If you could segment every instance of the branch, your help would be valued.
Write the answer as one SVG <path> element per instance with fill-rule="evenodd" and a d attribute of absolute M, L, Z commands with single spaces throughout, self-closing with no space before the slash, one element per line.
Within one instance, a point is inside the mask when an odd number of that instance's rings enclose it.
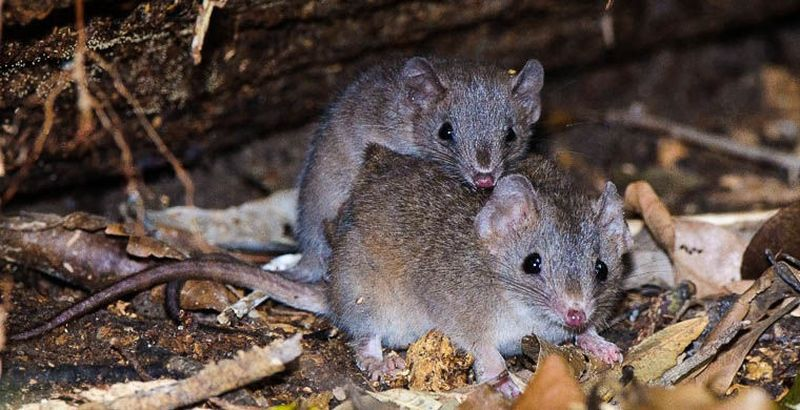
<path fill-rule="evenodd" d="M 707 133 L 681 124 L 671 120 L 648 114 L 640 104 L 634 104 L 627 110 L 615 110 L 606 114 L 605 118 L 607 122 L 620 124 L 629 127 L 669 133 L 673 137 L 720 152 L 745 159 L 771 164 L 787 171 L 789 183 L 795 186 L 800 180 L 800 157 L 769 148 L 745 145 L 720 135 Z"/>

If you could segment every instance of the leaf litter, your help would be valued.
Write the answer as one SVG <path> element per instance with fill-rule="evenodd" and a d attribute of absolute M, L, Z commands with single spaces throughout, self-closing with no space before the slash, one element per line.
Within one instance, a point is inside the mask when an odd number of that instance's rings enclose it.
<path fill-rule="evenodd" d="M 793 228 L 795 208 L 788 207 L 766 222 L 750 244 L 731 228 L 700 221 L 672 217 L 647 183 L 634 183 L 626 193 L 627 208 L 641 213 L 654 245 L 648 252 L 663 252 L 667 285 L 691 283 L 692 293 L 667 304 L 676 322 L 653 332 L 628 349 L 623 363 L 608 368 L 571 345 L 554 346 L 542 341 L 531 342 L 526 349 L 527 365 L 517 358 L 517 374 L 511 375 L 526 389 L 516 401 L 506 399 L 487 386 L 475 385 L 469 371 L 472 359 L 455 349 L 446 336 L 434 331 L 410 347 L 406 355 L 410 367 L 392 390 L 372 391 L 350 385 L 347 398 L 335 399 L 340 408 L 371 408 L 366 402 L 390 408 L 435 409 L 465 408 L 589 408 L 600 401 L 624 408 L 655 409 L 666 403 L 680 403 L 687 408 L 773 408 L 774 402 L 761 390 L 736 388 L 734 381 L 758 339 L 776 321 L 790 313 L 800 302 L 791 278 L 800 279 L 796 267 L 780 258 L 790 252 L 757 238 L 779 239 L 781 230 Z M 135 262 L 128 271 L 174 259 L 190 258 L 209 248 L 185 246 L 189 243 L 204 243 L 217 250 L 235 243 L 223 238 L 248 235 L 230 228 L 222 234 L 215 228 L 237 214 L 232 209 L 217 213 L 182 207 L 179 212 L 149 213 L 152 229 L 147 236 L 137 235 L 124 224 L 112 224 L 89 214 L 53 215 L 30 215 L 0 220 L 0 233 L 25 249 L 42 240 L 43 233 L 56 240 L 51 243 L 62 244 L 46 261 L 64 261 L 36 267 L 42 272 L 66 279 L 70 262 L 68 250 L 79 246 L 114 256 L 117 265 Z M 184 308 L 223 312 L 238 298 L 226 287 L 211 291 L 201 282 L 184 288 Z M 746 248 L 773 248 L 781 254 L 754 282 L 742 282 L 740 272 L 750 265 L 741 263 Z M 729 294 L 734 285 L 750 285 L 730 303 L 723 315 L 713 321 L 698 308 L 687 309 L 691 302 L 704 306 L 698 300 L 714 301 L 716 296 Z M 67 282 L 92 290 L 102 285 L 86 278 L 106 278 L 99 260 L 81 261 L 79 279 Z M 250 248 L 268 249 L 286 233 L 284 229 L 280 234 L 247 239 Z M 0 257 L 11 262 L 34 259 L 22 252 L 6 250 Z M 185 230 L 194 240 L 170 245 L 173 230 Z M 296 254 L 276 261 L 270 268 L 283 268 L 297 262 Z M 191 296 L 210 292 L 212 297 L 193 301 Z M 766 366 L 750 360 L 751 373 Z M 305 333 L 302 327 L 287 326 L 288 331 Z M 651 306 L 650 311 L 663 314 L 662 306 Z M 192 223 L 193 218 L 207 218 L 212 222 Z M 259 304 L 251 302 L 237 317 Z M 268 214 L 254 214 L 256 218 L 269 218 Z M 532 377 L 524 368 L 536 368 Z M 685 314 L 690 318 L 677 322 Z M 653 330 L 664 325 L 653 324 Z M 333 393 L 325 396 L 331 402 Z"/>

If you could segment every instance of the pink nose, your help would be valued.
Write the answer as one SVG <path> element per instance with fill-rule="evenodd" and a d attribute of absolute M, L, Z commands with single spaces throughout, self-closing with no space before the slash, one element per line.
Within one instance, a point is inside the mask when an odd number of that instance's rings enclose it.
<path fill-rule="evenodd" d="M 565 321 L 568 326 L 577 328 L 583 326 L 586 322 L 586 316 L 583 310 L 570 309 L 567 312 Z"/>
<path fill-rule="evenodd" d="M 484 173 L 480 173 L 475 175 L 473 179 L 474 185 L 478 188 L 486 189 L 487 188 L 491 188 L 495 186 L 495 182 L 494 177 L 490 174 Z"/>

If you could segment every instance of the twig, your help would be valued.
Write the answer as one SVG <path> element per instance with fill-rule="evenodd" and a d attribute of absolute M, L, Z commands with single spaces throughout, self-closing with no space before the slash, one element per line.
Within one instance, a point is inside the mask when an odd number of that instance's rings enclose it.
<path fill-rule="evenodd" d="M 235 358 L 209 364 L 194 376 L 149 390 L 118 398 L 110 402 L 85 404 L 79 408 L 84 409 L 132 409 L 155 408 L 170 409 L 189 405 L 243 386 L 284 370 L 286 364 L 292 361 L 301 354 L 300 335 L 296 334 L 289 339 L 276 341 L 265 347 L 255 347 L 245 352 L 240 351 Z"/>
<path fill-rule="evenodd" d="M 77 86 L 78 98 L 77 105 L 79 112 L 79 118 L 77 136 L 79 142 L 83 140 L 92 132 L 93 128 L 92 109 L 94 105 L 93 99 L 88 89 L 88 82 L 85 67 L 85 54 L 87 50 L 86 43 L 86 34 L 84 22 L 84 7 L 83 0 L 75 0 L 75 13 L 77 37 L 74 56 L 74 66 L 72 70 L 72 76 Z"/>
<path fill-rule="evenodd" d="M 3 15 L 2 13 L 4 0 L 0 0 L 0 52 L 2 49 L 2 29 Z"/>
<path fill-rule="evenodd" d="M 95 113 L 104 129 L 110 133 L 121 154 L 122 167 L 127 183 L 126 190 L 129 198 L 133 198 L 136 209 L 136 221 L 134 234 L 139 235 L 144 235 L 144 222 L 145 208 L 141 194 L 141 180 L 135 167 L 132 152 L 122 132 L 122 128 L 121 121 L 116 113 L 110 103 L 102 104 L 95 102 L 94 107 Z M 96 91 L 101 97 L 105 97 L 100 91 Z M 102 99 L 108 101 L 107 97 Z"/>
<path fill-rule="evenodd" d="M 202 55 L 201 54 L 204 41 L 210 22 L 212 12 L 214 8 L 221 8 L 225 6 L 228 0 L 203 0 L 200 10 L 195 23 L 194 34 L 191 44 L 191 54 L 194 65 L 198 65 L 202 59 Z"/>
<path fill-rule="evenodd" d="M 52 129 L 55 117 L 55 102 L 58 96 L 70 85 L 65 72 L 59 72 L 50 79 L 53 88 L 48 93 L 43 106 L 44 116 L 43 123 L 37 136 L 34 141 L 32 151 L 26 158 L 25 162 L 9 184 L 2 196 L 2 204 L 8 203 L 15 195 L 18 190 L 21 183 L 27 176 L 33 166 L 40 156 Z"/>
<path fill-rule="evenodd" d="M 671 386 L 680 379 L 717 354 L 719 350 L 733 339 L 741 330 L 749 325 L 750 321 L 742 321 L 736 323 L 729 327 L 710 343 L 702 347 L 692 356 L 667 371 L 656 381 L 652 384 L 660 386 Z"/>
<path fill-rule="evenodd" d="M 719 135 L 704 132 L 661 117 L 648 114 L 640 104 L 634 104 L 627 110 L 617 110 L 609 112 L 604 119 L 608 122 L 617 123 L 625 126 L 655 131 L 665 132 L 676 138 L 714 150 L 731 155 L 755 161 L 772 164 L 783 169 L 787 172 L 789 183 L 795 186 L 800 180 L 800 157 L 764 147 L 749 146 L 738 143 L 732 139 Z"/>
<path fill-rule="evenodd" d="M 184 188 L 185 194 L 185 203 L 188 207 L 193 205 L 194 194 L 195 190 L 193 182 L 189 174 L 175 155 L 174 155 L 147 118 L 142 106 L 125 85 L 115 67 L 95 52 L 88 50 L 87 53 L 92 60 L 111 76 L 115 88 L 119 94 L 123 96 L 131 107 L 149 139 L 154 143 L 160 153 L 171 165 L 177 177 L 181 182 Z"/>

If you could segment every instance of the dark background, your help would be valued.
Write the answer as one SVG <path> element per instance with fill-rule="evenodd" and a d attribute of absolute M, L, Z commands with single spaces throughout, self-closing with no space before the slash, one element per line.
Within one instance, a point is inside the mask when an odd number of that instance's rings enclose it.
<path fill-rule="evenodd" d="M 800 1 L 781 1 L 593 1 L 500 0 L 496 1 L 298 1 L 233 0 L 213 11 L 199 65 L 194 64 L 189 51 L 200 2 L 184 1 L 85 1 L 87 47 L 111 62 L 170 148 L 191 171 L 197 187 L 196 204 L 210 208 L 231 205 L 293 184 L 314 123 L 329 100 L 361 68 L 389 55 L 431 54 L 474 58 L 517 69 L 529 57 L 539 58 L 545 67 L 544 111 L 537 148 L 550 153 L 593 184 L 609 177 L 622 186 L 632 179 L 647 178 L 677 213 L 768 208 L 798 199 L 798 191 L 785 183 L 786 175 L 773 167 L 713 153 L 667 139 L 664 133 L 635 131 L 601 121 L 605 112 L 639 102 L 654 114 L 756 146 L 770 146 L 790 153 L 797 149 L 800 118 Z M 5 177 L 0 178 L 0 191 L 18 178 L 19 193 L 4 207 L 4 211 L 35 210 L 65 212 L 80 209 L 115 216 L 124 195 L 120 150 L 95 117 L 92 133 L 78 137 L 75 85 L 71 85 L 56 98 L 54 124 L 42 153 L 25 178 L 19 178 L 44 120 L 43 104 L 63 70 L 72 67 L 76 40 L 73 0 L 5 0 L 0 61 L 0 141 Z M 149 205 L 183 203 L 183 192 L 168 166 L 136 121 L 130 106 L 115 90 L 110 76 L 90 61 L 86 65 L 90 92 L 105 99 L 121 116 L 123 136 L 131 147 L 138 170 L 147 177 Z M 604 21 L 611 29 L 604 35 L 601 28 Z"/>

